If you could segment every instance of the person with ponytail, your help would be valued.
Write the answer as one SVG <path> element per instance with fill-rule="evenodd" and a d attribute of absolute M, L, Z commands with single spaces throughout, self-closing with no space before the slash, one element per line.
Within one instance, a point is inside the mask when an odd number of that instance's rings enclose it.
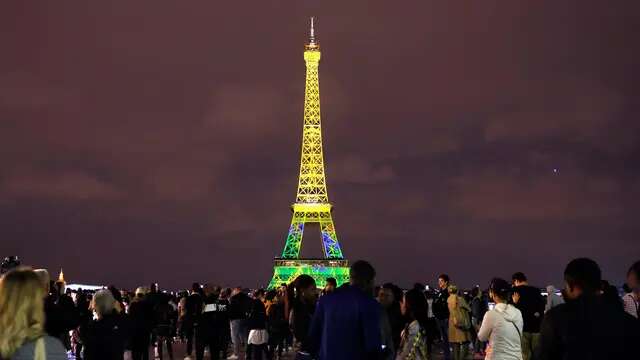
<path fill-rule="evenodd" d="M 402 332 L 400 344 L 396 358 L 396 360 L 425 360 L 429 358 L 427 347 L 428 311 L 428 304 L 424 295 L 419 289 L 413 289 L 406 292 L 401 303 L 401 310 L 403 315 L 407 318 L 409 323 Z"/>
<path fill-rule="evenodd" d="M 44 328 L 45 317 L 44 310 L 44 299 L 46 294 L 39 276 L 31 268 L 19 267 L 8 272 L 0 280 L 0 359 L 7 360 L 67 360 L 66 349 L 58 339 L 46 335 Z"/>
<path fill-rule="evenodd" d="M 482 323 L 477 335 L 479 340 L 484 342 L 488 341 L 485 360 L 522 360 L 523 356 L 521 344 L 522 333 L 524 324 L 521 312 L 514 306 L 508 303 L 510 295 L 511 286 L 506 280 L 495 278 L 491 281 L 489 288 L 489 296 L 496 304 L 493 310 L 488 311 L 484 316 Z"/>

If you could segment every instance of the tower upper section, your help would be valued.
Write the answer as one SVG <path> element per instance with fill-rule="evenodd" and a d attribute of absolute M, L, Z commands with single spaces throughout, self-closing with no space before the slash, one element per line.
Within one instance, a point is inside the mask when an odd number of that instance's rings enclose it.
<path fill-rule="evenodd" d="M 328 204 L 328 198 L 326 186 L 323 154 L 320 107 L 318 67 L 320 59 L 320 48 L 315 38 L 314 22 L 312 17 L 311 22 L 309 43 L 305 45 L 304 56 L 306 67 L 304 111 L 304 119 L 299 182 L 296 200 L 296 204 Z"/>
<path fill-rule="evenodd" d="M 306 63 L 315 63 L 315 67 L 319 63 L 321 55 L 320 51 L 320 47 L 315 38 L 314 19 L 312 16 L 311 18 L 309 36 L 309 42 L 305 46 L 304 58 Z"/>

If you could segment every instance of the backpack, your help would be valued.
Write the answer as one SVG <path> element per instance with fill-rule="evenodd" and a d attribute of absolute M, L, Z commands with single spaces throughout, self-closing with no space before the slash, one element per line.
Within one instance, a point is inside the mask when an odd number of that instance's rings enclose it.
<path fill-rule="evenodd" d="M 450 316 L 451 320 L 456 328 L 467 331 L 471 329 L 471 323 L 469 313 L 465 308 L 461 307 L 459 301 L 459 297 L 456 302 L 456 308 L 451 312 Z"/>

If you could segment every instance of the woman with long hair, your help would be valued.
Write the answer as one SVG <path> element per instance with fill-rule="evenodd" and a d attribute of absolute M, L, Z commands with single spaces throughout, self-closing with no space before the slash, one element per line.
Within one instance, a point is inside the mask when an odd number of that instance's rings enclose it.
<path fill-rule="evenodd" d="M 400 346 L 396 358 L 398 360 L 423 360 L 428 359 L 427 341 L 428 317 L 428 304 L 424 295 L 419 289 L 413 289 L 406 292 L 401 303 L 401 310 L 403 315 L 409 320 L 409 324 L 405 328 L 401 336 Z"/>
<path fill-rule="evenodd" d="M 450 284 L 448 288 L 449 296 L 447 300 L 447 303 L 450 315 L 449 320 L 448 338 L 453 350 L 453 360 L 461 360 L 466 359 L 468 350 L 468 345 L 471 339 L 471 320 L 470 316 L 471 308 L 465 299 L 459 295 L 457 286 Z"/>
<path fill-rule="evenodd" d="M 44 329 L 44 299 L 46 294 L 40 279 L 34 271 L 28 268 L 17 268 L 5 274 L 0 280 L 0 359 L 25 360 L 67 360 L 66 351 L 61 342 L 57 339 L 46 335 Z"/>

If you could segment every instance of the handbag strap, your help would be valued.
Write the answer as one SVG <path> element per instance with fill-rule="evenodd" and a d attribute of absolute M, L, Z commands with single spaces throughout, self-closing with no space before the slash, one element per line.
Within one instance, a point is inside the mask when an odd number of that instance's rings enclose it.
<path fill-rule="evenodd" d="M 421 359 L 426 359 L 425 354 L 426 349 L 424 349 L 424 347 L 422 343 L 422 328 L 418 322 L 418 330 L 415 336 L 413 345 L 410 353 L 407 355 L 406 360 L 414 360 L 416 357 L 416 352 L 419 352 L 420 354 Z"/>
<path fill-rule="evenodd" d="M 505 320 L 506 321 L 512 323 L 515 328 L 518 334 L 520 339 L 522 339 L 522 335 L 520 330 L 516 324 L 517 323 L 507 320 L 506 316 L 503 313 L 497 312 L 501 314 L 501 315 Z"/>

